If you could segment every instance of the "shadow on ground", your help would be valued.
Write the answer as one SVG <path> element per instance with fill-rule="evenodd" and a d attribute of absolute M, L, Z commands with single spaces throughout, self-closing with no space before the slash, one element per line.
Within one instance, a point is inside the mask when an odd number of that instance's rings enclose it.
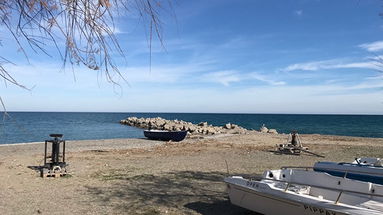
<path fill-rule="evenodd" d="M 218 201 L 210 203 L 204 202 L 194 202 L 186 204 L 185 207 L 186 207 L 193 210 L 198 213 L 204 215 L 238 215 L 236 214 L 243 215 L 262 215 L 239 207 L 231 204 L 229 200 L 224 200 L 226 201 Z"/>
<path fill-rule="evenodd" d="M 174 214 L 201 214 L 205 215 L 234 214 L 244 215 L 257 214 L 233 205 L 228 201 L 223 180 L 226 174 L 221 172 L 182 171 L 165 173 L 158 175 L 145 174 L 141 175 L 131 175 L 132 173 L 127 170 L 113 170 L 106 173 L 99 173 L 97 177 L 101 180 L 107 181 L 108 186 L 102 187 L 87 187 L 88 193 L 90 193 L 94 202 L 108 207 L 112 206 L 115 212 L 120 211 L 129 214 L 161 214 L 165 213 Z"/>
<path fill-rule="evenodd" d="M 27 166 L 27 168 L 28 168 L 35 171 L 36 172 L 40 173 L 43 168 L 43 166 Z"/>

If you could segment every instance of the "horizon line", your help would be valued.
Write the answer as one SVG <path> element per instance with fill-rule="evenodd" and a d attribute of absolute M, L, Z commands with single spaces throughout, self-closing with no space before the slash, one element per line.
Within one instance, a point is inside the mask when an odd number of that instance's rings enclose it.
<path fill-rule="evenodd" d="M 15 111 L 9 110 L 11 111 L 0 111 L 0 113 L 4 114 L 5 113 L 119 113 L 124 114 L 122 113 L 145 114 L 234 114 L 232 115 L 238 114 L 253 115 L 251 114 L 257 115 L 255 114 L 262 115 L 361 115 L 382 116 L 383 114 L 383 113 L 287 113 L 279 112 L 281 113 L 273 112 L 268 112 L 270 113 L 264 112 L 211 112 L 160 112 L 151 112 L 145 111 L 141 112 L 133 111 L 129 112 L 129 111 L 79 111 L 31 111 L 24 110 L 20 111 Z"/>

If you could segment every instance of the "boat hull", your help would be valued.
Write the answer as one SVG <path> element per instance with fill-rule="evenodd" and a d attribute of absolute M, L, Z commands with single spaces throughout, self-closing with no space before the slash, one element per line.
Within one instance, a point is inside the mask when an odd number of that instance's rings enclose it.
<path fill-rule="evenodd" d="M 283 169 L 265 171 L 261 180 L 256 180 L 246 179 L 240 176 L 236 176 L 228 177 L 224 179 L 227 185 L 227 190 L 231 203 L 250 210 L 267 215 L 281 214 L 288 215 L 300 214 L 307 215 L 321 214 L 330 215 L 341 215 L 345 214 L 362 215 L 383 215 L 383 209 L 382 205 L 383 199 L 383 186 L 375 184 L 340 178 L 332 176 L 328 174 L 311 171 L 299 170 Z"/>
<path fill-rule="evenodd" d="M 231 203 L 238 206 L 245 208 L 252 211 L 266 215 L 274 215 L 278 214 L 291 215 L 316 215 L 320 214 L 329 215 L 345 215 L 346 213 L 339 212 L 330 210 L 323 207 L 318 206 L 307 203 L 303 203 L 299 201 L 294 201 L 293 199 L 285 198 L 278 197 L 267 191 L 265 191 L 269 189 L 266 187 L 262 187 L 262 185 L 258 183 L 258 189 L 250 189 L 240 186 L 233 184 L 228 183 L 228 192 Z"/>
<path fill-rule="evenodd" d="M 170 141 L 176 141 L 176 142 L 184 140 L 187 134 L 187 131 L 170 131 L 144 130 L 144 136 L 148 138 L 149 139 L 155 140 Z"/>

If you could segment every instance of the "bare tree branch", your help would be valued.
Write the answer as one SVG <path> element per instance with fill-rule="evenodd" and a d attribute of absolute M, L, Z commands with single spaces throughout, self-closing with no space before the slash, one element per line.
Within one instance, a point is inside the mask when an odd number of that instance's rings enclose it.
<path fill-rule="evenodd" d="M 167 2 L 170 4 L 169 0 L 0 0 L 0 25 L 4 26 L 18 46 L 20 50 L 28 60 L 28 54 L 24 47 L 26 43 L 34 52 L 41 52 L 51 57 L 51 55 L 46 49 L 47 44 L 54 44 L 58 52 L 62 59 L 64 68 L 66 64 L 77 65 L 85 65 L 88 69 L 99 71 L 105 74 L 106 80 L 117 85 L 116 78 L 126 81 L 113 60 L 112 54 L 116 53 L 125 59 L 123 51 L 114 33 L 114 17 L 121 10 L 131 13 L 138 13 L 146 22 L 150 23 L 150 30 L 149 44 L 151 53 L 151 42 L 153 38 L 153 31 L 160 42 L 162 46 L 161 22 L 159 18 L 160 11 L 164 9 L 163 2 Z M 18 86 L 26 89 L 26 87 L 18 83 L 4 67 L 3 63 L 0 62 L 0 76 L 4 81 Z M 58 43 L 62 39 L 66 42 L 63 50 Z"/>

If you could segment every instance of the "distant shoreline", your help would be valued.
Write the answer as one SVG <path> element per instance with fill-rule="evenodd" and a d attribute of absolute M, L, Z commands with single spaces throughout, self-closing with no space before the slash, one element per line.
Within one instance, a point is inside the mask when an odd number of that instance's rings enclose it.
<path fill-rule="evenodd" d="M 240 113 L 242 112 L 118 112 L 120 111 L 115 112 L 111 111 L 111 112 L 106 111 L 102 112 L 96 111 L 9 111 L 3 112 L 5 111 L 0 111 L 0 114 L 9 113 L 101 113 L 114 114 L 112 113 L 119 114 L 216 114 L 239 115 L 243 114 L 248 115 L 316 115 L 331 116 L 335 115 L 350 116 L 383 116 L 383 113 L 265 113 L 259 113 L 253 112 L 255 113 L 246 112 Z"/>

